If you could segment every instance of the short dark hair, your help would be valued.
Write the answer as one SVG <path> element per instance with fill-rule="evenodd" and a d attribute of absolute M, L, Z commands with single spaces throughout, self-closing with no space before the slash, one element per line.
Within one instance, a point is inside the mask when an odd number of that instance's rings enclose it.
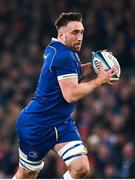
<path fill-rule="evenodd" d="M 64 13 L 61 13 L 57 19 L 56 18 L 55 25 L 55 26 L 58 31 L 60 27 L 65 26 L 69 23 L 67 22 L 74 21 L 82 22 L 82 14 L 77 12 L 71 12 L 67 13 L 63 12 Z"/>

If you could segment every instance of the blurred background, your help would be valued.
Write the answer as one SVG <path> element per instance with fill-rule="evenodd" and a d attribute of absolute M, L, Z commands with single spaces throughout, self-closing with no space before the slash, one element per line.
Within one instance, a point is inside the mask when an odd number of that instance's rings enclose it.
<path fill-rule="evenodd" d="M 44 49 L 51 39 L 52 36 L 56 37 L 56 31 L 53 23 L 57 17 L 61 12 L 76 11 L 83 13 L 84 24 L 85 28 L 84 42 L 80 56 L 82 59 L 82 63 L 89 62 L 91 55 L 91 51 L 107 49 L 113 53 L 119 61 L 122 69 L 122 75 L 120 80 L 112 86 L 104 86 L 82 100 L 78 102 L 76 110 L 73 114 L 82 137 L 88 149 L 88 156 L 93 172 L 92 176 L 89 175 L 87 178 L 135 178 L 135 20 L 135 1 L 133 0 L 79 0 L 75 1 L 71 0 L 56 0 L 24 0 L 0 0 L 0 178 L 11 178 L 17 170 L 18 160 L 18 142 L 15 127 L 16 119 L 20 111 L 30 100 L 35 90 L 42 64 L 42 58 Z M 59 178 L 65 172 L 66 168 L 63 162 L 51 151 L 45 159 L 45 167 L 39 175 L 39 178 Z"/>

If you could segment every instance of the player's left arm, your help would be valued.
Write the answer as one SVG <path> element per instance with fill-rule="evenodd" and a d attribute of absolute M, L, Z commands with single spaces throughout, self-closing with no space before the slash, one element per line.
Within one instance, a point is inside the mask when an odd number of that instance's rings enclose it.
<path fill-rule="evenodd" d="M 87 78 L 89 78 L 92 72 L 95 72 L 93 71 L 92 62 L 87 62 L 89 63 L 81 64 L 81 77 L 82 75 L 81 80 L 86 80 L 87 82 Z M 93 56 L 95 52 L 93 51 L 91 53 Z"/>
<path fill-rule="evenodd" d="M 86 78 L 90 77 L 90 75 L 92 71 L 93 67 L 92 69 L 92 64 L 93 63 L 89 62 L 85 64 L 81 64 L 81 75 L 82 77 L 81 78 L 82 80 Z"/>

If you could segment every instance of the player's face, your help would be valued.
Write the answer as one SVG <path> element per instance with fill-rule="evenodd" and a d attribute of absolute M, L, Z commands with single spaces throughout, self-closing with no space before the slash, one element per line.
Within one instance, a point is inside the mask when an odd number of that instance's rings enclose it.
<path fill-rule="evenodd" d="M 81 22 L 76 21 L 72 21 L 68 23 L 63 29 L 63 34 L 62 32 L 63 36 L 62 37 L 64 42 L 67 46 L 73 50 L 78 52 L 79 51 L 80 51 L 82 45 L 83 39 L 84 28 Z"/>

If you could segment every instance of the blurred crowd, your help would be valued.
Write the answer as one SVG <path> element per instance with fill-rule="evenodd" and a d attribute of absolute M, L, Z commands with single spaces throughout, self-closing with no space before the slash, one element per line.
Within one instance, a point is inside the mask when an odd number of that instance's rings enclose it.
<path fill-rule="evenodd" d="M 135 1 L 131 0 L 115 0 L 111 1 L 105 0 L 79 0 L 75 1 L 67 0 L 68 1 L 58 0 L 57 3 L 53 0 L 0 0 L 0 178 L 11 178 L 16 171 L 18 163 L 18 143 L 15 126 L 17 116 L 21 110 L 30 100 L 35 90 L 42 64 L 42 58 L 44 49 L 51 39 L 52 35 L 56 37 L 56 31 L 54 25 L 54 21 L 61 12 L 76 11 L 83 13 L 84 24 L 85 28 L 84 42 L 80 55 L 83 63 L 89 62 L 91 55 L 90 51 L 95 51 L 101 49 L 107 49 L 115 55 L 119 61 L 122 68 L 122 75 L 120 80 L 112 86 L 106 85 L 97 90 L 93 93 L 77 103 L 76 110 L 73 115 L 83 140 L 88 150 L 88 156 L 92 172 L 87 178 L 135 178 L 135 98 L 135 29 Z M 66 169 L 63 162 L 53 152 L 49 152 L 45 160 L 45 166 L 39 175 L 39 178 L 59 178 Z"/>

